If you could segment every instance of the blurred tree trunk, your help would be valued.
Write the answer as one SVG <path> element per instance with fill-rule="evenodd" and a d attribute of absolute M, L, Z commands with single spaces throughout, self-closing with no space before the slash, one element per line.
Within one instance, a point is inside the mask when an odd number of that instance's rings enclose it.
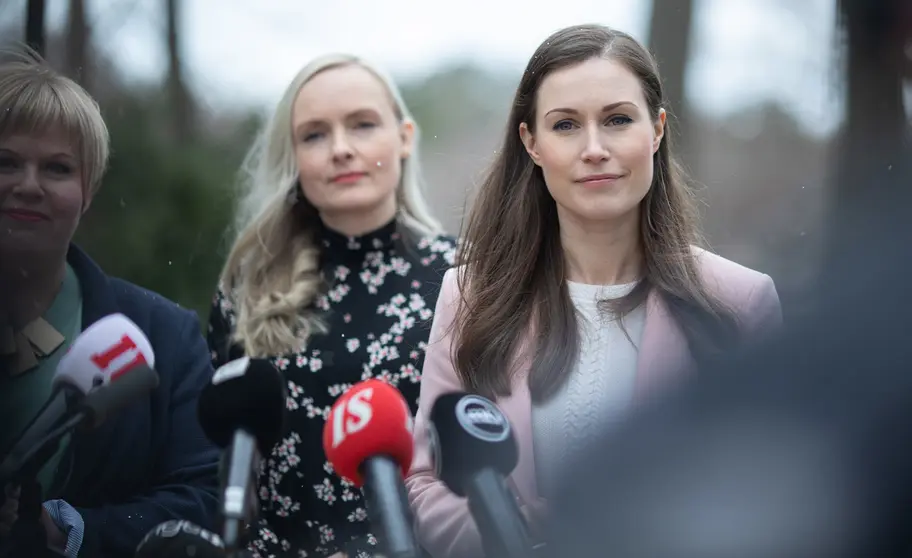
<path fill-rule="evenodd" d="M 89 81 L 90 77 L 88 69 L 88 56 L 90 37 L 90 32 L 86 16 L 85 0 L 70 0 L 68 15 L 64 69 L 66 74 L 87 89 L 91 89 Z"/>
<path fill-rule="evenodd" d="M 690 53 L 692 26 L 693 0 L 653 0 L 653 7 L 649 33 L 649 47 L 659 64 L 667 101 L 674 117 L 671 121 L 671 129 L 682 161 L 688 168 L 694 168 L 696 152 L 690 138 L 690 118 L 687 101 L 685 97 L 685 76 Z"/>
<path fill-rule="evenodd" d="M 908 0 L 842 0 L 843 17 L 842 24 L 847 45 L 845 60 L 846 84 L 846 119 L 840 135 L 833 173 L 828 242 L 828 260 L 833 261 L 848 253 L 856 254 L 861 263 L 865 256 L 875 257 L 879 247 L 866 246 L 862 231 L 875 227 L 891 226 L 891 222 L 907 220 L 910 185 L 901 173 L 910 160 L 910 128 L 903 101 L 903 76 L 907 65 L 904 50 L 912 38 Z M 894 257 L 906 257 L 897 253 Z"/>
<path fill-rule="evenodd" d="M 181 48 L 180 47 L 180 14 L 177 0 L 166 0 L 167 29 L 168 71 L 167 82 L 172 120 L 171 127 L 174 140 L 182 144 L 190 142 L 194 131 L 193 114 L 194 109 L 192 100 L 184 79 Z"/>
<path fill-rule="evenodd" d="M 43 57 L 46 51 L 45 11 L 45 0 L 28 0 L 26 10 L 25 43 Z"/>

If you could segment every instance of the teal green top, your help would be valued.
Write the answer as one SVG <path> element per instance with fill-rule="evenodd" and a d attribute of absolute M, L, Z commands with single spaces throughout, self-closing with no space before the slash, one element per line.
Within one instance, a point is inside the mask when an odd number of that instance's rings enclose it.
<path fill-rule="evenodd" d="M 40 359 L 38 367 L 12 377 L 0 379 L 0 422 L 3 426 L 0 430 L 0 448 L 7 448 L 32 420 L 51 395 L 53 379 L 57 365 L 76 337 L 81 333 L 83 302 L 78 278 L 72 268 L 67 263 L 65 277 L 60 291 L 43 318 L 64 337 L 64 342 L 50 354 Z M 69 441 L 65 438 L 60 445 L 60 449 L 41 471 L 38 479 L 44 491 L 45 499 L 53 497 L 48 493 L 57 474 L 57 468 Z"/>

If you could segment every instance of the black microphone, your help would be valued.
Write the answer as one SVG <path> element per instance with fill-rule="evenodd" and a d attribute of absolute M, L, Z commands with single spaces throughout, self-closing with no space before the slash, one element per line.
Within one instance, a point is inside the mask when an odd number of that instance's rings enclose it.
<path fill-rule="evenodd" d="M 58 551 L 48 548 L 44 528 L 40 521 L 43 497 L 40 485 L 35 479 L 37 473 L 57 450 L 62 438 L 80 426 L 96 426 L 106 417 L 145 396 L 158 385 L 159 378 L 156 372 L 143 363 L 124 370 L 114 380 L 96 387 L 77 403 L 73 412 L 55 428 L 37 440 L 26 450 L 12 455 L 0 465 L 0 486 L 4 486 L 9 482 L 20 485 L 22 490 L 20 498 L 19 518 L 8 538 L 0 543 L 0 556 L 14 558 L 20 556 L 63 556 Z"/>
<path fill-rule="evenodd" d="M 171 520 L 162 523 L 153 528 L 138 545 L 134 555 L 135 558 L 225 558 L 227 555 L 223 541 L 218 535 L 185 520 Z"/>
<path fill-rule="evenodd" d="M 36 432 L 34 437 L 24 438 L 20 451 L 12 452 L 0 465 L 0 486 L 10 483 L 16 484 L 33 477 L 56 452 L 60 442 L 64 437 L 80 427 L 94 428 L 100 425 L 106 418 L 147 395 L 158 386 L 159 380 L 158 374 L 146 365 L 142 364 L 124 371 L 113 381 L 95 388 L 74 404 L 71 412 L 61 417 L 56 426 L 45 432 Z"/>
<path fill-rule="evenodd" d="M 487 556 L 491 558 L 528 558 L 534 551 L 525 523 L 516 500 L 506 485 L 506 478 L 518 463 L 518 449 L 508 420 L 494 403 L 481 396 L 458 392 L 441 395 L 435 402 L 430 413 L 428 427 L 437 476 L 454 494 L 467 498 L 471 514 L 475 518 Z"/>
<path fill-rule="evenodd" d="M 284 377 L 268 360 L 243 357 L 225 364 L 216 371 L 211 382 L 201 393 L 198 405 L 199 421 L 207 437 L 220 448 L 229 448 L 223 481 L 220 513 L 223 520 L 221 536 L 227 550 L 233 552 L 243 546 L 243 529 L 256 518 L 256 474 L 261 456 L 268 455 L 281 438 L 285 424 L 286 390 Z"/>
<path fill-rule="evenodd" d="M 86 394 L 96 391 L 98 387 L 119 381 L 123 375 L 138 366 L 154 367 L 154 355 L 149 341 L 137 325 L 121 314 L 112 314 L 97 321 L 78 336 L 58 364 L 52 381 L 53 391 L 48 401 L 10 447 L 6 448 L 0 461 L 0 481 L 12 481 L 11 477 L 31 455 L 38 454 L 43 443 L 54 437 L 51 433 L 62 428 L 64 432 L 75 427 L 76 411 Z"/>

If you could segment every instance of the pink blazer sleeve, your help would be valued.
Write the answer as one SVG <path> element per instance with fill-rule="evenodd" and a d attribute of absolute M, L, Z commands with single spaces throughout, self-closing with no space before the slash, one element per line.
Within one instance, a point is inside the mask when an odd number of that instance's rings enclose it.
<path fill-rule="evenodd" d="M 466 499 L 454 495 L 435 476 L 427 431 L 428 415 L 433 404 L 438 396 L 444 393 L 463 389 L 451 359 L 451 350 L 453 339 L 451 328 L 459 298 L 456 279 L 457 269 L 451 269 L 445 274 L 437 303 L 424 362 L 415 427 L 415 452 L 411 470 L 406 482 L 409 501 L 415 518 L 419 543 L 435 558 L 460 558 L 482 555 L 481 539 L 474 521 L 469 512 Z"/>
<path fill-rule="evenodd" d="M 783 320 L 780 302 L 774 282 L 770 276 L 764 274 L 756 285 L 752 289 L 743 309 L 743 315 L 749 332 L 754 334 L 765 335 L 777 329 L 782 324 Z"/>

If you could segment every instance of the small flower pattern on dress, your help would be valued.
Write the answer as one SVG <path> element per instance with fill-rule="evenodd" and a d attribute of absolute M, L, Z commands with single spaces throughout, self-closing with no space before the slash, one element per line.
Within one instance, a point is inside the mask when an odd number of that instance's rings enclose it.
<path fill-rule="evenodd" d="M 323 425 L 335 400 L 358 382 L 376 377 L 398 387 L 416 413 L 421 370 L 431 323 L 444 271 L 452 265 L 457 244 L 451 237 L 436 236 L 405 240 L 395 221 L 377 231 L 357 238 L 349 238 L 328 230 L 322 231 L 324 292 L 312 305 L 322 312 L 329 333 L 313 335 L 297 352 L 275 356 L 272 360 L 287 381 L 287 427 L 281 442 L 262 461 L 259 479 L 260 518 L 252 531 L 251 553 L 258 558 L 321 557 L 343 551 L 350 557 L 368 558 L 378 553 L 377 540 L 369 530 L 368 514 L 360 489 L 336 476 L 321 447 Z M 232 296 L 220 289 L 215 297 L 208 335 L 215 367 L 244 355 L 240 349 L 229 342 L 236 318 Z"/>

